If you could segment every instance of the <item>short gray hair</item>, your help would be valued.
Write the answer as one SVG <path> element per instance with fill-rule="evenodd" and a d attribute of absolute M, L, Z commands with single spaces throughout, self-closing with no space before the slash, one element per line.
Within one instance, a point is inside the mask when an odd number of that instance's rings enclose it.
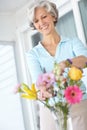
<path fill-rule="evenodd" d="M 36 2 L 38 3 L 33 3 L 30 5 L 31 6 L 27 8 L 27 13 L 29 24 L 29 26 L 30 28 L 35 30 L 34 23 L 33 25 L 34 15 L 35 9 L 38 7 L 44 7 L 51 15 L 55 17 L 56 21 L 54 22 L 55 26 L 58 20 L 58 10 L 56 4 L 53 3 L 47 0 L 40 0 L 38 1 Z"/>

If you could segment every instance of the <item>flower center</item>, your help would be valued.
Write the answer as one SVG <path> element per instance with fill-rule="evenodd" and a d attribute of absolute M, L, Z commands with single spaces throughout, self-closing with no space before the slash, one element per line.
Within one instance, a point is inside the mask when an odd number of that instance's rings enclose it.
<path fill-rule="evenodd" d="M 48 78 L 49 81 L 51 79 L 49 75 Z"/>
<path fill-rule="evenodd" d="M 74 97 L 76 95 L 75 92 L 71 92 L 71 96 Z"/>

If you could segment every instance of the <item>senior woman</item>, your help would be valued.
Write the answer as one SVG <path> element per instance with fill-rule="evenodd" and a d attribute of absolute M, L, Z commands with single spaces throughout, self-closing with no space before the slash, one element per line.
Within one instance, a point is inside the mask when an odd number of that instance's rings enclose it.
<path fill-rule="evenodd" d="M 63 37 L 57 32 L 55 27 L 57 22 L 58 22 L 58 12 L 57 8 L 55 4 L 49 1 L 45 0 L 41 1 L 41 0 L 36 3 L 33 4 L 32 7 L 29 7 L 28 10 L 29 25 L 31 28 L 32 29 L 36 30 L 42 34 L 42 40 L 32 49 L 27 52 L 28 65 L 32 80 L 33 83 L 35 83 L 37 78 L 39 74 L 43 73 L 44 67 L 46 70 L 46 72 L 48 72 L 52 71 L 54 62 L 58 62 L 63 70 L 67 67 L 66 60 L 69 59 L 72 61 L 72 66 L 77 66 L 75 67 L 83 68 L 85 64 L 87 61 L 87 48 L 84 47 L 84 46 L 79 39 L 75 38 L 70 39 L 70 38 Z M 71 107 L 71 113 L 73 128 L 75 130 L 86 130 L 87 128 L 87 97 L 85 94 L 84 99 L 84 100 L 80 101 L 82 102 Z M 49 110 L 47 110 L 42 106 L 40 106 L 40 130 L 55 130 L 55 125 Z M 43 95 L 46 96 L 48 95 Z"/>

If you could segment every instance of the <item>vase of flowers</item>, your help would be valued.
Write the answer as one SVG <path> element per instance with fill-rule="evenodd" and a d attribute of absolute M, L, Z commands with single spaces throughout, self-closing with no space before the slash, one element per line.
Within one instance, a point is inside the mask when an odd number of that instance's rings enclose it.
<path fill-rule="evenodd" d="M 52 114 L 54 118 L 56 126 L 56 130 L 67 130 L 67 124 L 68 114 L 67 113 L 60 110 L 59 111 L 59 106 L 57 110 L 52 110 Z"/>
<path fill-rule="evenodd" d="M 70 66 L 66 71 L 62 72 L 60 65 L 57 63 L 55 63 L 52 72 L 46 72 L 42 74 L 40 74 L 38 78 L 36 83 L 31 85 L 31 87 L 30 87 L 24 83 L 21 84 L 16 87 L 15 92 L 20 92 L 22 97 L 29 99 L 38 100 L 46 106 L 52 112 L 56 119 L 57 124 L 57 130 L 67 130 L 67 121 L 69 113 L 70 106 L 73 104 L 78 103 L 80 102 L 82 98 L 84 93 L 82 89 L 81 88 L 82 83 L 83 71 L 80 69 L 79 68 Z M 87 64 L 86 65 L 87 67 Z"/>

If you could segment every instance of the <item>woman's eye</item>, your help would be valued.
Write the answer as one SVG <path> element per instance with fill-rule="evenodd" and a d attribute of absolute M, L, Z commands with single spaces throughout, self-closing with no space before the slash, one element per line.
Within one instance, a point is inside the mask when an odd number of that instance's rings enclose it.
<path fill-rule="evenodd" d="M 46 18 L 47 16 L 46 15 L 41 18 Z"/>
<path fill-rule="evenodd" d="M 38 21 L 39 20 L 34 20 L 34 23 L 37 23 Z"/>

